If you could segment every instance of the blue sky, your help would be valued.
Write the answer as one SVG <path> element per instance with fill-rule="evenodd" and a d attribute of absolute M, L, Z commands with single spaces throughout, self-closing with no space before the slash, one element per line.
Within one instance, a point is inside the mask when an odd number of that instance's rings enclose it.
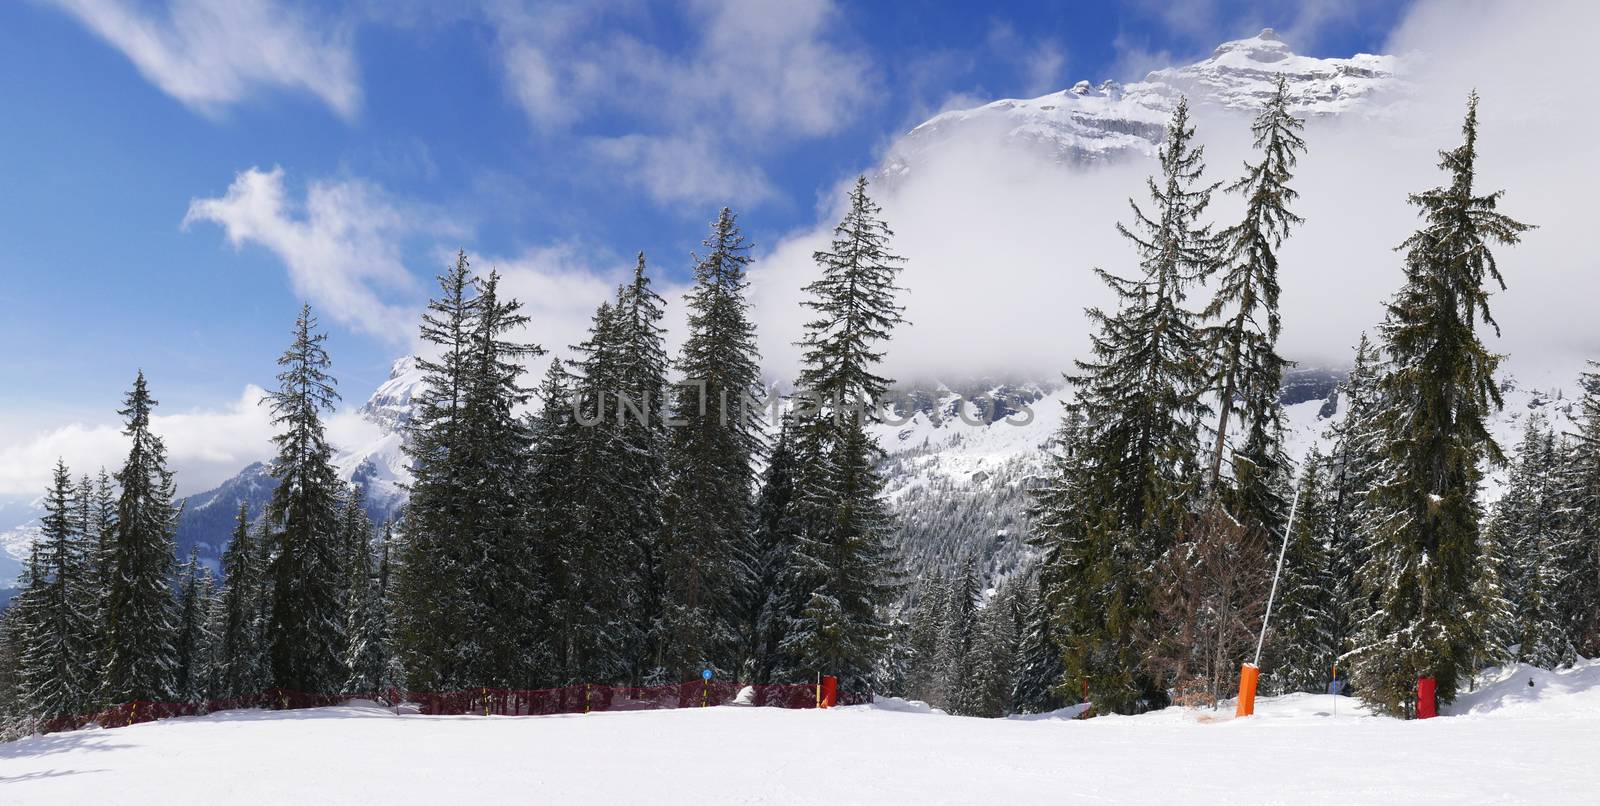
<path fill-rule="evenodd" d="M 42 0 L 0 4 L 0 94 L 13 114 L 0 132 L 0 344 L 0 441 L 20 440 L 74 423 L 109 424 L 135 369 L 143 367 L 168 412 L 226 407 L 250 384 L 268 385 L 299 301 L 311 300 L 327 325 L 336 373 L 356 403 L 384 378 L 390 360 L 406 351 L 433 275 L 457 247 L 494 262 L 528 266 L 585 311 L 600 301 L 613 273 L 641 248 L 668 282 L 686 277 L 689 255 L 719 206 L 734 205 L 758 248 L 815 222 L 837 182 L 872 166 L 893 137 L 943 108 L 1040 95 L 1082 79 L 1137 79 L 1149 68 L 1201 58 L 1219 42 L 1274 25 L 1307 56 L 1377 51 L 1404 10 L 1404 3 L 1159 2 L 1089 3 L 790 2 L 578 3 L 354 3 L 346 7 L 261 0 L 227 3 Z"/>

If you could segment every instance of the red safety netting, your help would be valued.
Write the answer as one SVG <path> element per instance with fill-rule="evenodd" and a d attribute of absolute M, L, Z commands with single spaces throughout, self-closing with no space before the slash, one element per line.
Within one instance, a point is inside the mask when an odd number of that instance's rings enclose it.
<path fill-rule="evenodd" d="M 818 707 L 819 686 L 808 684 L 747 685 L 723 681 L 691 681 L 678 684 L 642 687 L 577 684 L 559 688 L 530 690 L 483 688 L 441 693 L 394 690 L 343 694 L 313 694 L 273 690 L 239 697 L 187 703 L 137 701 L 111 706 L 94 714 L 45 720 L 38 728 L 42 734 L 92 725 L 111 728 L 171 717 L 198 716 L 218 711 L 254 708 L 295 709 L 332 706 L 360 698 L 390 705 L 413 704 L 425 715 L 473 715 L 528 716 L 739 705 L 796 709 Z M 852 705 L 872 703 L 872 694 L 839 691 L 835 705 Z M 748 687 L 748 696 L 739 696 Z"/>

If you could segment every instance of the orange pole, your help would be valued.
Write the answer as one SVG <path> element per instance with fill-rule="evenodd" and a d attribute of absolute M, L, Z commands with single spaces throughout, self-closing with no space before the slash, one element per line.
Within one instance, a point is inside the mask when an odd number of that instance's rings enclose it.
<path fill-rule="evenodd" d="M 1236 717 L 1252 716 L 1259 675 L 1259 669 L 1254 663 L 1244 663 L 1241 667 L 1238 700 L 1236 712 Z"/>

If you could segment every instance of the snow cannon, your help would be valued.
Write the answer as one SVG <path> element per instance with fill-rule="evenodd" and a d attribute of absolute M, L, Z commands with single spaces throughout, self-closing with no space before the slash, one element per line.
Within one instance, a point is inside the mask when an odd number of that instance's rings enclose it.
<path fill-rule="evenodd" d="M 1247 662 L 1241 665 L 1236 717 L 1252 716 L 1259 675 L 1259 668 L 1256 664 Z"/>
<path fill-rule="evenodd" d="M 1417 696 L 1416 719 L 1427 719 L 1437 716 L 1436 689 L 1436 679 L 1431 677 L 1419 677 L 1417 681 Z"/>

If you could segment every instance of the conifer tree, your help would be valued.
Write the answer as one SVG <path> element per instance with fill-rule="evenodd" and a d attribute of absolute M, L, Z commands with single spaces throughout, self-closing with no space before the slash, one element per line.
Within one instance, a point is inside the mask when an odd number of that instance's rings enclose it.
<path fill-rule="evenodd" d="M 1505 593 L 1513 614 L 1513 639 L 1519 648 L 1516 659 L 1547 669 L 1571 662 L 1575 657 L 1566 604 L 1571 591 L 1573 567 L 1570 546 L 1561 518 L 1562 504 L 1557 493 L 1559 461 L 1554 434 L 1543 416 L 1531 414 L 1517 452 L 1506 491 L 1497 504 L 1493 522 L 1497 547 L 1504 551 L 1501 567 Z"/>
<path fill-rule="evenodd" d="M 671 431 L 670 488 L 665 500 L 667 605 L 666 665 L 682 680 L 704 667 L 727 667 L 736 662 L 740 628 L 739 586 L 743 583 L 741 550 L 752 512 L 753 462 L 762 447 L 760 413 L 751 403 L 761 379 L 753 325 L 747 308 L 745 271 L 750 251 L 731 211 L 724 207 L 704 244 L 709 252 L 694 265 L 695 285 L 685 299 L 689 327 L 676 368 L 684 375 L 673 402 L 676 427 Z"/>
<path fill-rule="evenodd" d="M 1156 616 L 1153 568 L 1186 530 L 1196 474 L 1198 422 L 1208 411 L 1199 396 L 1204 385 L 1201 341 L 1196 314 L 1183 306 L 1187 289 L 1216 265 L 1216 238 L 1200 220 L 1217 185 L 1203 183 L 1203 147 L 1195 144 L 1186 101 L 1180 101 L 1159 152 L 1161 176 L 1147 181 L 1154 210 L 1149 216 L 1131 199 L 1134 226 L 1117 225 L 1140 257 L 1141 276 L 1130 280 L 1101 269 L 1095 270 L 1120 300 L 1114 315 L 1094 307 L 1086 311 L 1093 328 L 1090 359 L 1077 362 L 1077 373 L 1067 378 L 1077 390 L 1072 409 L 1082 422 L 1079 446 L 1084 473 L 1084 535 L 1075 541 L 1068 563 L 1082 563 L 1070 573 L 1093 582 L 1077 595 L 1065 629 L 1067 678 L 1086 681 L 1092 701 L 1101 712 L 1126 712 L 1163 703 L 1166 687 L 1144 663 L 1154 639 L 1136 637 Z"/>
<path fill-rule="evenodd" d="M 127 420 L 124 434 L 130 438 L 130 453 L 115 478 L 120 490 L 109 564 L 111 574 L 105 614 L 106 646 L 105 696 L 110 703 L 141 700 L 170 701 L 175 694 L 176 634 L 170 583 L 175 565 L 174 538 L 178 513 L 172 474 L 167 469 L 165 443 L 150 430 L 151 411 L 158 403 L 150 397 L 143 373 L 139 373 L 120 413 Z"/>
<path fill-rule="evenodd" d="M 267 575 L 271 580 L 271 611 L 266 630 L 272 687 L 288 691 L 316 693 L 336 691 L 344 679 L 344 618 L 340 594 L 345 583 L 338 508 L 340 489 L 321 417 L 338 399 L 334 380 L 327 372 L 330 362 L 323 345 L 326 335 L 316 331 L 317 321 L 306 304 L 296 319 L 292 344 L 279 359 L 279 389 L 269 395 L 273 424 L 283 430 L 273 438 L 279 452 L 270 470 L 278 483 L 266 511 L 272 545 Z"/>
<path fill-rule="evenodd" d="M 974 714 L 979 707 L 974 686 L 976 655 L 974 651 L 979 634 L 980 592 L 975 559 L 969 558 L 957 576 L 951 580 L 944 609 L 943 630 L 934 657 L 937 680 L 934 703 L 957 714 L 966 715 Z"/>
<path fill-rule="evenodd" d="M 588 582 L 581 561 L 594 553 L 594 543 L 577 544 L 576 539 L 586 534 L 579 529 L 592 509 L 593 491 L 585 487 L 589 466 L 578 466 L 585 432 L 578 424 L 576 415 L 582 408 L 575 387 L 576 380 L 559 357 L 551 361 L 535 394 L 540 406 L 528 425 L 531 445 L 528 488 L 529 518 L 535 533 L 535 555 L 540 567 L 550 626 L 546 633 L 551 655 L 551 668 L 544 679 L 554 684 L 588 680 L 582 675 L 588 644 L 581 642 L 596 635 L 579 627 L 596 612 L 577 598 Z M 397 588 L 396 599 L 404 588 Z"/>
<path fill-rule="evenodd" d="M 22 602 L 30 585 L 26 565 L 18 579 L 18 592 L 7 607 L 0 609 L 0 741 L 8 741 L 31 733 L 31 721 L 27 713 L 21 680 L 21 656 L 24 648 L 22 608 L 17 605 Z"/>
<path fill-rule="evenodd" d="M 1337 654 L 1333 641 L 1331 604 L 1333 597 L 1334 581 L 1327 551 L 1327 541 L 1331 526 L 1331 505 L 1326 489 L 1327 461 L 1314 446 L 1305 461 L 1299 482 L 1298 509 L 1290 532 L 1276 598 L 1271 615 L 1272 663 L 1268 681 L 1270 689 L 1282 693 L 1323 691 Z"/>
<path fill-rule="evenodd" d="M 211 616 L 214 592 L 208 569 L 204 569 L 195 551 L 191 550 L 188 560 L 180 566 L 177 580 L 175 692 L 181 700 L 191 702 L 203 701 L 211 695 L 209 684 L 213 676 L 212 660 L 214 652 Z"/>
<path fill-rule="evenodd" d="M 474 563 L 469 538 L 461 533 L 470 499 L 464 495 L 471 471 L 457 447 L 464 442 L 464 416 L 471 379 L 471 342 L 479 308 L 470 267 L 463 252 L 459 252 L 455 264 L 438 279 L 440 295 L 430 300 L 422 317 L 421 338 L 436 355 L 417 360 L 425 382 L 415 400 L 415 413 L 409 424 L 407 450 L 412 459 L 413 480 L 402 526 L 401 560 L 397 577 L 397 648 L 412 676 L 413 684 L 425 690 L 443 690 L 487 682 L 476 678 L 486 664 L 468 641 L 477 634 L 472 613 L 473 597 L 461 594 L 474 588 L 470 568 Z"/>
<path fill-rule="evenodd" d="M 936 569 L 924 577 L 918 588 L 909 620 L 907 641 L 911 657 L 911 669 L 905 682 L 907 697 L 932 703 L 941 696 L 940 688 L 942 677 L 938 664 L 940 645 L 947 629 L 946 612 L 950 597 L 949 585 L 941 572 Z"/>
<path fill-rule="evenodd" d="M 620 288 L 614 311 L 615 394 L 617 398 L 614 444 L 621 451 L 608 495 L 613 496 L 614 518 L 624 552 L 619 558 L 631 569 L 635 584 L 622 615 L 628 680 L 636 684 L 671 682 L 671 673 L 666 667 L 666 628 L 662 618 L 666 594 L 666 552 L 663 543 L 663 497 L 665 492 L 669 436 L 663 415 L 668 361 L 664 345 L 664 300 L 653 290 L 643 251 L 639 253 L 632 281 Z"/>
<path fill-rule="evenodd" d="M 619 522 L 620 466 L 627 460 L 616 426 L 617 388 L 616 311 L 609 301 L 597 307 L 587 338 L 573 349 L 581 356 L 569 374 L 559 360 L 552 363 L 538 393 L 544 404 L 534 426 L 533 496 L 542 545 L 549 559 L 549 584 L 556 607 L 554 644 L 558 682 L 621 681 L 627 677 L 625 613 L 638 581 Z"/>
<path fill-rule="evenodd" d="M 880 494 L 883 484 L 875 465 L 882 452 L 864 426 L 876 416 L 871 411 L 891 381 L 873 372 L 883 353 L 881 345 L 904 319 L 895 299 L 895 282 L 904 260 L 890 251 L 891 229 L 881 220 L 881 208 L 868 196 L 864 175 L 849 192 L 849 207 L 829 247 L 812 255 L 823 274 L 805 287 L 809 297 L 803 304 L 814 314 L 800 343 L 804 363 L 797 384 L 805 399 L 797 410 L 795 445 L 798 461 L 797 502 L 801 533 L 783 582 L 795 602 L 805 602 L 790 620 L 783 648 L 790 658 L 789 676 L 800 677 L 810 672 L 832 672 L 847 689 L 871 689 L 881 680 L 880 665 L 890 643 L 888 606 L 899 585 L 899 559 L 890 540 L 890 516 Z"/>
<path fill-rule="evenodd" d="M 1020 644 L 1017 628 L 1017 599 L 1010 590 L 1001 590 L 979 612 L 971 655 L 967 663 L 970 673 L 964 711 L 966 715 L 993 718 L 1004 716 L 1012 712 L 1012 695 L 1016 682 L 1016 662 Z"/>
<path fill-rule="evenodd" d="M 94 560 L 77 515 L 79 490 L 75 490 L 65 464 L 58 460 L 50 489 L 44 498 L 44 511 L 31 560 L 21 670 L 22 698 L 32 716 L 46 719 L 88 713 L 96 696 L 97 625 L 93 581 Z"/>
<path fill-rule="evenodd" d="M 1512 649 L 1518 641 L 1519 627 L 1514 605 L 1509 597 L 1507 567 L 1504 547 L 1509 542 L 1497 506 L 1480 534 L 1478 549 L 1478 566 L 1470 593 L 1468 624 L 1476 650 L 1472 659 L 1474 668 L 1509 662 L 1516 656 Z"/>
<path fill-rule="evenodd" d="M 783 583 L 801 532 L 795 505 L 797 468 L 789 421 L 786 416 L 770 453 L 757 499 L 746 545 L 741 552 L 748 569 L 741 591 L 746 621 L 747 653 L 753 667 L 751 679 L 757 683 L 772 683 L 774 669 L 786 665 L 781 649 L 792 615 L 798 613 L 803 602 L 795 601 L 797 591 Z"/>
<path fill-rule="evenodd" d="M 262 574 L 260 551 L 250 526 L 248 502 L 241 501 L 230 541 L 222 556 L 223 581 L 218 628 L 217 696 L 227 698 L 256 693 L 266 687 L 264 655 L 262 648 Z"/>
<path fill-rule="evenodd" d="M 1469 97 L 1461 146 L 1440 153 L 1450 184 L 1411 196 L 1425 225 L 1403 243 L 1406 281 L 1389 305 L 1383 335 L 1390 368 L 1381 381 L 1384 463 L 1382 479 L 1371 493 L 1371 513 L 1366 526 L 1371 554 L 1360 575 L 1373 609 L 1362 623 L 1352 671 L 1364 699 L 1390 713 L 1405 713 L 1419 677 L 1435 678 L 1440 702 L 1453 701 L 1459 680 L 1471 674 L 1473 658 L 1482 654 L 1467 619 L 1470 590 L 1475 580 L 1480 516 L 1477 493 L 1484 461 L 1501 462 L 1504 457 L 1485 426 L 1490 412 L 1504 405 L 1492 374 L 1500 360 L 1481 343 L 1476 328 L 1479 321 L 1499 331 L 1488 309 L 1489 282 L 1505 286 L 1489 246 L 1516 244 L 1527 227 L 1496 210 L 1502 193 L 1474 194 L 1477 149 L 1477 95 Z"/>
<path fill-rule="evenodd" d="M 1591 370 L 1584 373 L 1581 382 L 1584 393 L 1579 404 L 1577 433 L 1573 435 L 1573 444 L 1567 459 L 1561 486 L 1563 500 L 1568 508 L 1565 530 L 1572 547 L 1573 570 L 1570 623 L 1579 652 L 1588 658 L 1600 655 L 1600 373 L 1595 370 L 1600 364 L 1591 363 Z"/>
<path fill-rule="evenodd" d="M 380 574 L 374 567 L 370 540 L 362 540 L 358 547 L 354 547 L 349 565 L 349 601 L 346 631 L 348 642 L 345 665 L 350 672 L 341 690 L 353 694 L 379 692 L 399 685 L 399 681 L 394 678 L 390 644 L 391 638 Z M 387 538 L 383 548 L 387 552 Z"/>
<path fill-rule="evenodd" d="M 1035 589 L 1027 599 L 1027 608 L 1024 612 L 1023 627 L 1019 637 L 1016 677 L 1012 700 L 1016 712 L 1025 714 L 1043 713 L 1060 708 L 1064 704 L 1058 690 L 1063 682 L 1064 670 L 1062 666 L 1060 647 L 1054 636 L 1049 604 L 1043 593 L 1043 582 L 1036 577 L 1031 583 Z"/>
<path fill-rule="evenodd" d="M 1364 332 L 1356 348 L 1353 367 L 1338 389 L 1338 399 L 1344 415 L 1327 430 L 1332 447 L 1328 460 L 1329 558 L 1333 587 L 1330 611 L 1332 644 L 1341 655 L 1354 648 L 1356 628 L 1370 610 L 1360 586 L 1359 571 L 1369 555 L 1361 525 L 1366 521 L 1366 494 L 1375 486 L 1382 459 L 1382 430 L 1376 416 L 1379 410 L 1378 383 L 1381 369 L 1380 357 Z"/>
<path fill-rule="evenodd" d="M 1215 295 L 1202 316 L 1223 320 L 1200 331 L 1209 352 L 1215 357 L 1212 384 L 1218 395 L 1218 420 L 1209 469 L 1209 485 L 1219 493 L 1229 428 L 1236 421 L 1245 435 L 1241 446 L 1233 452 L 1233 476 L 1224 502 L 1237 521 L 1271 533 L 1281 529 L 1286 513 L 1280 490 L 1287 485 L 1287 459 L 1282 448 L 1282 417 L 1279 397 L 1285 361 L 1275 349 L 1281 329 L 1277 252 L 1292 226 L 1303 221 L 1287 207 L 1299 195 L 1288 183 L 1304 143 L 1298 133 L 1305 123 L 1290 112 L 1287 78 L 1279 73 L 1274 94 L 1252 124 L 1255 146 L 1262 154 L 1259 162 L 1246 164 L 1246 175 L 1226 189 L 1245 196 L 1244 220 L 1220 233 L 1223 267 Z"/>

